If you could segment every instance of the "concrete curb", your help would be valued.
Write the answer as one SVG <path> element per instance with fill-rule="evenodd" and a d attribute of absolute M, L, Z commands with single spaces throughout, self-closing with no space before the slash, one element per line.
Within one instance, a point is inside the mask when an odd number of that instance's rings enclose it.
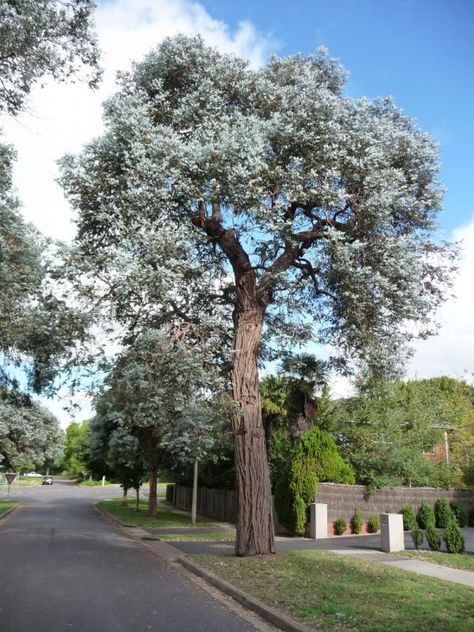
<path fill-rule="evenodd" d="M 95 504 L 96 510 L 106 518 L 111 520 L 129 537 L 141 543 L 167 563 L 178 562 L 187 570 L 200 577 L 224 593 L 230 596 L 246 608 L 256 613 L 263 619 L 284 632 L 316 632 L 316 628 L 310 628 L 293 620 L 289 617 L 242 591 L 203 567 L 187 558 L 186 554 L 169 543 L 158 540 L 152 541 L 144 538 L 138 533 L 131 533 L 130 529 L 141 529 L 137 527 L 127 527 L 105 509 Z"/>
<path fill-rule="evenodd" d="M 282 613 L 249 595 L 193 561 L 185 557 L 180 557 L 177 561 L 188 570 L 202 578 L 226 594 L 230 596 L 246 608 L 256 613 L 262 618 L 276 627 L 286 632 L 315 632 L 315 628 L 309 628 L 302 624 L 295 621 Z"/>

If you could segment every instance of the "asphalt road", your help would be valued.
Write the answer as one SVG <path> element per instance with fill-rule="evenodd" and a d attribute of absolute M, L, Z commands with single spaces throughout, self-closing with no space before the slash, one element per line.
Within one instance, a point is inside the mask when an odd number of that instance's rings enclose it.
<path fill-rule="evenodd" d="M 111 491 L 98 488 L 81 488 L 56 482 L 54 486 L 14 490 L 12 496 L 27 506 L 0 522 L 0 631 L 5 632 L 213 632 L 242 632 L 259 630 L 250 622 L 245 620 L 186 577 L 184 573 L 167 565 L 138 543 L 126 537 L 100 517 L 92 504 L 102 497 L 111 497 Z"/>

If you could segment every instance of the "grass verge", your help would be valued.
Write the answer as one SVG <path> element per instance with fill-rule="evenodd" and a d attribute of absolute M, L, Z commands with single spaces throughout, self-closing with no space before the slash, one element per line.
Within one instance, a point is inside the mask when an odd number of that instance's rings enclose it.
<path fill-rule="evenodd" d="M 0 517 L 3 515 L 13 507 L 17 506 L 18 504 L 17 502 L 13 501 L 4 500 L 0 500 Z"/>
<path fill-rule="evenodd" d="M 470 588 L 390 568 L 365 560 L 349 558 L 321 551 L 302 551 L 247 558 L 211 555 L 193 555 L 193 559 L 236 586 L 274 607 L 319 630 L 338 632 L 446 632 L 469 632 L 474 629 L 474 593 Z"/>
<path fill-rule="evenodd" d="M 461 554 L 453 554 L 441 552 L 423 551 L 405 551 L 396 555 L 402 558 L 410 558 L 441 565 L 461 570 L 474 571 L 474 554 L 467 553 Z"/>
<path fill-rule="evenodd" d="M 222 541 L 235 542 L 235 534 L 231 533 L 220 532 L 218 533 L 196 533 L 174 534 L 160 533 L 155 536 L 150 536 L 151 539 L 157 539 L 165 541 L 217 541 Z"/>
<path fill-rule="evenodd" d="M 192 527 L 191 519 L 188 515 L 173 512 L 159 507 L 156 518 L 151 518 L 146 515 L 147 505 L 146 501 L 140 501 L 139 508 L 139 512 L 135 511 L 135 502 L 131 498 L 128 506 L 123 505 L 121 500 L 100 501 L 98 505 L 114 516 L 125 526 L 162 527 Z M 215 524 L 198 520 L 197 525 L 203 527 L 213 527 Z"/>

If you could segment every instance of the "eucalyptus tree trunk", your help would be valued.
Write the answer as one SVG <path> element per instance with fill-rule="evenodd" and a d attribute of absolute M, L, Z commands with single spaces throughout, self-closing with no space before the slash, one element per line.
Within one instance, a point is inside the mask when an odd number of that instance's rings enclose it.
<path fill-rule="evenodd" d="M 128 502 L 128 488 L 125 486 L 123 486 L 122 504 L 125 506 L 127 506 Z"/>
<path fill-rule="evenodd" d="M 257 363 L 260 345 L 265 307 L 255 299 L 255 293 L 251 283 L 237 284 L 238 298 L 234 315 L 234 355 L 231 376 L 234 400 L 239 404 L 240 411 L 234 415 L 232 419 L 235 447 L 236 488 L 237 492 L 237 522 L 236 555 L 241 556 L 274 553 L 275 549 L 271 489 L 262 416 Z"/>

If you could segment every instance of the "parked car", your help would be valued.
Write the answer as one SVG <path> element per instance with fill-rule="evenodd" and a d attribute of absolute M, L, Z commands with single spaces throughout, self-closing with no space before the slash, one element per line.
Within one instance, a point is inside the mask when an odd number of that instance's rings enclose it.
<path fill-rule="evenodd" d="M 43 477 L 42 485 L 53 485 L 53 480 L 52 476 L 48 475 Z"/>
<path fill-rule="evenodd" d="M 25 477 L 30 478 L 41 478 L 42 476 L 41 474 L 33 471 L 34 472 L 30 472 L 26 474 L 25 473 Z"/>

